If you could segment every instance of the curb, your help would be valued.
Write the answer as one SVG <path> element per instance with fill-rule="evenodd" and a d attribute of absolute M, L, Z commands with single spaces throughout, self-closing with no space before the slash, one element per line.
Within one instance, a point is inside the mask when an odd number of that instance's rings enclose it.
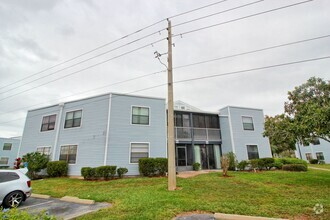
<path fill-rule="evenodd" d="M 84 199 L 80 199 L 77 197 L 65 196 L 60 199 L 62 201 L 77 203 L 81 204 L 90 205 L 95 204 L 95 201 L 93 200 Z"/>
<path fill-rule="evenodd" d="M 33 198 L 48 199 L 50 199 L 50 196 L 49 195 L 45 195 L 32 193 L 31 196 Z"/>
<path fill-rule="evenodd" d="M 215 213 L 214 215 L 215 219 L 220 220 L 285 220 L 287 219 L 275 218 L 259 217 L 252 216 L 238 215 L 227 214 L 219 213 Z"/>

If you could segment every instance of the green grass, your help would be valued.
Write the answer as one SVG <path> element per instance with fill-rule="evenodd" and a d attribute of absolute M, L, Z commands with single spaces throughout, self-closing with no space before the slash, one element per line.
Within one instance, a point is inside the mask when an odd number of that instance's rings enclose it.
<path fill-rule="evenodd" d="M 330 164 L 310 164 L 307 166 L 312 167 L 321 168 L 325 169 L 329 169 L 330 171 Z"/>
<path fill-rule="evenodd" d="M 324 219 L 330 219 L 330 173 L 326 171 L 312 170 L 307 172 L 264 171 L 260 173 L 238 172 L 231 172 L 229 178 L 220 177 L 220 173 L 203 174 L 196 177 L 187 179 L 177 178 L 177 185 L 182 190 L 172 191 L 167 191 L 167 178 L 129 178 L 110 181 L 96 182 L 65 178 L 58 178 L 33 181 L 33 193 L 47 194 L 56 197 L 61 197 L 66 195 L 95 200 L 99 202 L 111 202 L 114 206 L 82 217 L 80 219 L 170 219 L 183 212 L 199 211 L 208 212 L 214 212 L 283 218 Z M 316 203 L 322 203 L 325 211 L 319 215 L 314 214 L 313 208 Z"/>

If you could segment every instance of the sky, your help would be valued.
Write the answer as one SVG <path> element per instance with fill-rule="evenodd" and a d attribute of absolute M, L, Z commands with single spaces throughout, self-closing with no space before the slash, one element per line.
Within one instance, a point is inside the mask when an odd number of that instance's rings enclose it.
<path fill-rule="evenodd" d="M 215 112 L 228 105 L 264 109 L 264 114 L 272 116 L 283 113 L 288 91 L 292 90 L 314 76 L 329 80 L 330 59 L 325 59 L 251 71 L 245 70 L 330 56 L 330 36 L 319 39 L 228 58 L 216 59 L 269 47 L 330 35 L 330 1 L 326 0 L 305 1 L 301 0 L 202 0 L 120 0 L 50 0 L 0 0 L 0 137 L 10 137 L 22 135 L 27 110 L 105 93 L 113 92 L 167 98 L 167 86 L 161 86 L 151 89 L 146 88 L 167 83 L 166 67 L 162 64 L 167 65 L 167 18 L 171 19 L 173 39 L 173 74 L 174 82 L 193 78 L 235 72 L 239 73 L 185 82 L 174 83 L 174 99 L 183 101 L 203 110 Z M 304 3 L 266 13 L 263 12 L 300 2 Z M 110 85 L 148 74 L 148 76 L 115 85 Z M 215 59 L 215 61 L 178 68 L 178 67 Z M 162 54 L 159 59 L 155 58 L 155 51 Z"/>

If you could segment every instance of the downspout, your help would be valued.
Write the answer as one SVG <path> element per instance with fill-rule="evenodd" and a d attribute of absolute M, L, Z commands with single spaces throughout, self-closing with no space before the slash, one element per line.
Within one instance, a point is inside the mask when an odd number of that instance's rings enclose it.
<path fill-rule="evenodd" d="M 232 145 L 232 149 L 234 154 L 236 155 L 236 151 L 234 142 L 233 133 L 231 118 L 230 107 L 228 107 L 228 115 L 229 123 L 230 133 Z"/>
<path fill-rule="evenodd" d="M 58 123 L 57 123 L 58 125 L 56 129 L 56 133 L 55 137 L 54 146 L 52 158 L 52 161 L 55 161 L 56 148 L 58 143 L 59 133 L 61 126 L 62 116 L 64 105 L 64 103 L 60 103 L 59 105 L 60 109 L 58 119 Z"/>
<path fill-rule="evenodd" d="M 108 148 L 109 142 L 110 126 L 110 121 L 111 111 L 112 99 L 112 95 L 110 92 L 109 97 L 108 115 L 107 127 L 106 136 L 105 146 L 104 157 L 104 165 L 106 165 L 107 161 Z"/>

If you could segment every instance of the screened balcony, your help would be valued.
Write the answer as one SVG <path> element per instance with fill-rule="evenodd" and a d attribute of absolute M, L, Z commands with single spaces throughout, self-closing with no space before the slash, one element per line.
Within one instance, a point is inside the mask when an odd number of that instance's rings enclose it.
<path fill-rule="evenodd" d="M 208 128 L 200 128 L 182 127 L 175 127 L 175 140 L 184 141 L 192 141 L 193 138 L 196 141 L 220 141 L 220 129 Z"/>

